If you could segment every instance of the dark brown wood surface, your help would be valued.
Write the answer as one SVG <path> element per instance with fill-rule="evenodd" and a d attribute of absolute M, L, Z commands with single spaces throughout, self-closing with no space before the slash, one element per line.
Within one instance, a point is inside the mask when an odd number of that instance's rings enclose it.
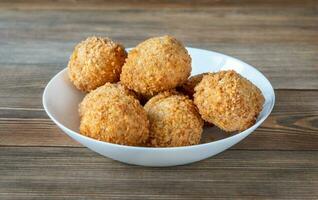
<path fill-rule="evenodd" d="M 206 1 L 127 1 L 0 1 L 0 199 L 104 199 L 232 199 L 318 199 L 318 0 L 280 0 Z M 169 168 L 150 168 L 126 165 L 103 157 L 83 147 L 63 134 L 46 115 L 42 107 L 41 100 L 43 89 L 51 77 L 66 66 L 68 58 L 75 44 L 88 36 L 95 35 L 108 36 L 122 42 L 125 46 L 130 47 L 149 37 L 164 34 L 171 34 L 183 41 L 187 45 L 222 52 L 239 58 L 255 66 L 266 75 L 273 84 L 276 94 L 276 105 L 270 117 L 249 137 L 231 149 L 207 160 L 189 165 Z"/>

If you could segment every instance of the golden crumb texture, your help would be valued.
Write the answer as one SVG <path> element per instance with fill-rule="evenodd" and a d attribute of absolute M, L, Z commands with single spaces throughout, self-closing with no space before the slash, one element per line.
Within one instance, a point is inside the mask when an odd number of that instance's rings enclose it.
<path fill-rule="evenodd" d="M 177 93 L 173 91 L 167 91 L 159 94 L 155 96 L 148 101 L 144 107 L 147 112 L 150 123 L 150 127 L 149 146 L 158 147 L 172 147 L 192 145 L 198 144 L 200 142 L 201 136 L 203 129 L 203 121 L 200 116 L 192 100 L 191 100 L 186 96 Z"/>
<path fill-rule="evenodd" d="M 86 92 L 92 91 L 98 87 L 103 85 L 108 82 L 112 83 L 114 82 L 118 82 L 120 78 L 120 74 L 126 58 L 127 54 L 123 46 L 115 42 L 108 38 L 96 37 L 90 37 L 78 44 L 75 48 L 70 58 L 68 65 L 68 71 L 69 77 L 72 83 L 80 90 Z"/>
<path fill-rule="evenodd" d="M 146 112 L 137 99 L 135 99 L 131 92 L 127 90 L 123 85 L 107 83 L 106 84 L 87 94 L 79 106 L 80 122 L 80 132 L 84 135 L 95 139 L 112 143 L 133 146 L 142 146 L 146 144 L 149 136 L 149 123 Z"/>
<path fill-rule="evenodd" d="M 188 96 L 192 99 L 194 94 L 194 89 L 196 85 L 200 83 L 204 75 L 210 74 L 208 73 L 202 73 L 200 74 L 199 74 L 192 76 L 183 84 L 178 88 L 178 92 L 179 91 L 184 94 Z"/>
<path fill-rule="evenodd" d="M 196 104 L 203 119 L 211 123 L 228 132 L 237 131 L 242 131 L 248 128 L 254 124 L 263 107 L 264 102 L 264 98 L 260 90 L 248 80 L 232 70 L 227 71 L 222 71 L 215 73 L 204 75 L 200 83 L 195 87 L 194 102 Z"/>
<path fill-rule="evenodd" d="M 145 96 L 148 99 L 158 93 L 163 91 L 172 89 L 183 84 L 187 79 L 191 72 L 191 58 L 183 44 L 171 36 L 163 36 L 151 38 L 141 43 L 135 48 L 130 51 L 123 67 L 120 79 L 121 83 L 128 87 L 130 89 Z"/>

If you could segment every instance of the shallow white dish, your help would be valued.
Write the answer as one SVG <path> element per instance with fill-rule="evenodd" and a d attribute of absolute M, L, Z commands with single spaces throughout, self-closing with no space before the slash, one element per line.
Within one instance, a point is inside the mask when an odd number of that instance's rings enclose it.
<path fill-rule="evenodd" d="M 202 160 L 217 154 L 229 148 L 243 139 L 254 131 L 268 116 L 271 112 L 273 108 L 275 100 L 275 95 L 272 86 L 263 74 L 251 66 L 235 58 L 215 52 L 193 48 L 187 48 L 192 58 L 192 75 L 207 72 L 212 72 L 232 69 L 239 73 L 259 87 L 265 97 L 265 101 L 263 109 L 258 118 L 256 124 L 244 131 L 224 138 L 219 140 L 192 146 L 167 148 L 158 148 L 136 147 L 120 145 L 99 141 L 79 134 L 79 124 L 78 105 L 84 96 L 84 94 L 76 89 L 70 82 L 67 75 L 67 69 L 63 70 L 53 77 L 46 87 L 43 94 L 43 106 L 49 117 L 68 135 L 83 145 L 100 154 L 105 156 L 125 163 L 138 165 L 151 166 L 173 166 L 186 164 Z M 207 129 L 204 134 L 215 134 Z"/>

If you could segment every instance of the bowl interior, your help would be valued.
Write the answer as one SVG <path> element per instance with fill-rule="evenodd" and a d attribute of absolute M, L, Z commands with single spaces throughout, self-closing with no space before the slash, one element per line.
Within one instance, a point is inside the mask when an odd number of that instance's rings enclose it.
<path fill-rule="evenodd" d="M 233 69 L 252 82 L 261 90 L 265 98 L 265 101 L 263 109 L 258 118 L 256 124 L 261 125 L 258 122 L 264 121 L 271 111 L 273 107 L 275 98 L 274 92 L 272 87 L 268 80 L 261 73 L 251 66 L 237 59 L 218 53 L 210 51 L 192 48 L 187 48 L 192 58 L 192 75 L 207 72 L 216 72 L 214 71 Z M 60 125 L 75 132 L 79 133 L 79 124 L 78 105 L 82 100 L 85 94 L 77 90 L 71 83 L 68 78 L 67 69 L 64 69 L 51 80 L 44 91 L 43 100 L 44 107 L 51 118 Z M 215 127 L 205 127 L 201 143 L 206 143 L 221 139 L 230 136 Z"/>

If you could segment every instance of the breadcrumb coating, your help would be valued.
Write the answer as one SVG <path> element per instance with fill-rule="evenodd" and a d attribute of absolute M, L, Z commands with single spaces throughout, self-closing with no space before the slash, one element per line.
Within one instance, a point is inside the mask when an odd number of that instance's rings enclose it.
<path fill-rule="evenodd" d="M 146 112 L 137 99 L 135 99 L 131 92 L 127 90 L 123 85 L 107 83 L 106 84 L 87 94 L 79 106 L 80 122 L 80 132 L 84 135 L 99 140 L 118 144 L 134 146 L 141 146 L 145 144 L 149 136 L 149 123 Z"/>
<path fill-rule="evenodd" d="M 178 88 L 178 92 L 179 91 L 184 94 L 188 96 L 192 99 L 193 99 L 194 91 L 195 86 L 200 83 L 204 75 L 210 74 L 208 73 L 202 73 L 200 74 L 199 74 L 192 76 L 182 85 Z"/>
<path fill-rule="evenodd" d="M 68 65 L 68 71 L 69 77 L 72 83 L 80 90 L 86 92 L 93 90 L 102 85 L 108 82 L 118 82 L 120 77 L 121 70 L 127 56 L 127 54 L 123 46 L 115 42 L 108 38 L 94 37 L 90 37 L 78 44 L 75 48 L 70 58 Z"/>
<path fill-rule="evenodd" d="M 122 84 L 149 99 L 151 97 L 160 92 L 174 88 L 184 83 L 190 75 L 191 69 L 191 58 L 187 51 L 181 42 L 170 36 L 159 37 L 151 38 L 141 43 L 135 48 L 129 52 L 120 77 Z"/>
<path fill-rule="evenodd" d="M 201 136 L 203 129 L 203 121 L 200 116 L 195 106 L 191 100 L 186 96 L 173 92 L 168 91 L 159 94 L 155 96 L 148 101 L 144 107 L 148 114 L 148 118 L 150 122 L 150 133 L 149 142 L 150 146 L 159 147 L 172 147 L 194 145 L 200 143 Z"/>
<path fill-rule="evenodd" d="M 205 75 L 200 83 L 195 87 L 194 102 L 196 104 L 203 119 L 214 124 L 220 128 L 228 132 L 237 131 L 242 131 L 248 128 L 254 124 L 258 115 L 261 111 L 264 103 L 264 98 L 260 90 L 248 80 L 232 70 L 227 71 L 221 71 L 216 73 Z"/>

